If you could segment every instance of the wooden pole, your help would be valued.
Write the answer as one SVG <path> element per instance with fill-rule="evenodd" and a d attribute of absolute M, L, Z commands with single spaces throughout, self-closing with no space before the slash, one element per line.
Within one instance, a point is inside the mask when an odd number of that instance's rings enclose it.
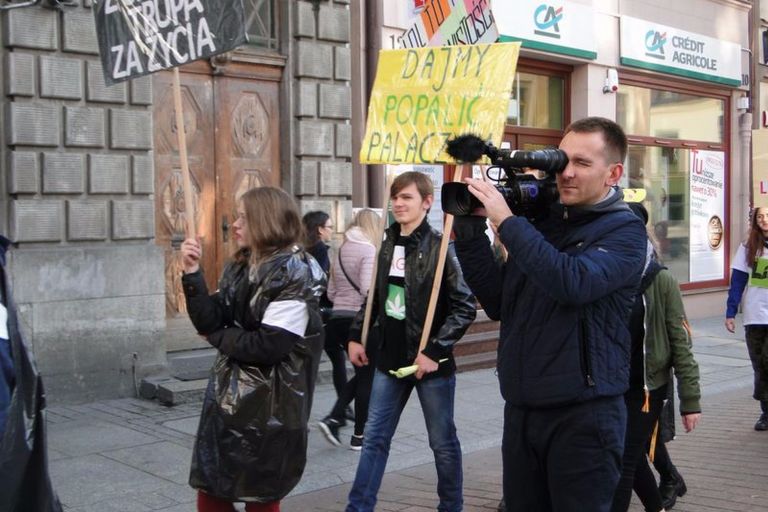
<path fill-rule="evenodd" d="M 441 243 L 439 250 L 439 256 L 428 307 L 418 353 L 423 351 L 428 341 L 439 295 L 442 279 L 453 222 L 453 215 L 447 214 L 445 220 Z M 456 165 L 452 182 L 460 181 L 464 165 Z"/>
<path fill-rule="evenodd" d="M 177 66 L 173 70 L 173 91 L 179 152 L 181 163 L 183 194 L 184 192 L 185 211 L 187 219 L 185 233 L 187 238 L 196 238 L 196 231 L 194 209 L 194 201 L 188 162 L 185 130 L 184 129 L 184 121 L 179 72 Z"/>
<path fill-rule="evenodd" d="M 374 259 L 371 281 L 368 292 L 360 343 L 365 347 L 367 343 L 367 339 L 369 332 L 373 306 L 379 255 L 381 244 L 380 244 Z M 382 200 L 383 209 L 380 224 L 382 236 L 387 225 L 388 213 L 390 201 L 390 191 L 393 178 L 388 176 Z"/>

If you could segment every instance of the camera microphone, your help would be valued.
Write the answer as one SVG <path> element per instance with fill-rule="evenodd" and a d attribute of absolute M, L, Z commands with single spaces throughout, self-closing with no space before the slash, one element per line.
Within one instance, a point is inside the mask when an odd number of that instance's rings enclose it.
<path fill-rule="evenodd" d="M 446 152 L 457 161 L 465 163 L 472 163 L 478 161 L 483 155 L 487 155 L 493 159 L 495 155 L 491 155 L 493 148 L 479 137 L 473 134 L 465 134 L 446 141 Z"/>

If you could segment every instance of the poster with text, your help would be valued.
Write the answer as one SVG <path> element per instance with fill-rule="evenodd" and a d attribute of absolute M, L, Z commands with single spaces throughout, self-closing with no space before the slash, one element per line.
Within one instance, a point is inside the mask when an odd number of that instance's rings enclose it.
<path fill-rule="evenodd" d="M 690 198 L 689 219 L 690 247 L 689 254 L 690 282 L 697 282 L 722 279 L 724 275 L 725 253 L 725 154 L 721 151 L 713 151 L 691 150 L 690 169 Z"/>
<path fill-rule="evenodd" d="M 213 56 L 233 49 L 247 42 L 243 0 L 95 0 L 93 10 L 105 83 L 110 85 L 126 80 Z"/>
<path fill-rule="evenodd" d="M 768 129 L 752 130 L 752 203 L 753 207 L 768 207 Z"/>
<path fill-rule="evenodd" d="M 369 104 L 366 130 L 360 153 L 360 162 L 368 164 L 441 164 L 455 162 L 445 151 L 445 140 L 462 134 L 471 133 L 491 142 L 498 147 L 501 141 L 520 47 L 520 42 L 482 45 L 432 47 L 417 49 L 384 50 L 380 52 L 377 72 Z"/>
<path fill-rule="evenodd" d="M 397 40 L 401 48 L 419 48 L 429 46 L 461 45 L 494 43 L 498 38 L 498 32 L 493 15 L 491 11 L 490 0 L 427 0 L 421 4 L 421 10 L 414 19 L 413 23 Z"/>

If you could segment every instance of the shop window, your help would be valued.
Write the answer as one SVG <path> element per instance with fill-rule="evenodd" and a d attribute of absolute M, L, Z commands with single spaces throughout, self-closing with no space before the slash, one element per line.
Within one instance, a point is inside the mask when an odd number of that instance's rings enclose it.
<path fill-rule="evenodd" d="M 276 21 L 276 0 L 244 0 L 246 30 L 248 35 L 249 43 L 252 46 L 274 50 L 278 49 L 277 19 Z"/>
<path fill-rule="evenodd" d="M 617 122 L 629 133 L 639 136 L 693 140 L 719 143 L 723 141 L 723 117 L 724 101 L 719 99 L 685 94 L 677 92 L 622 85 L 617 95 Z"/>
<path fill-rule="evenodd" d="M 512 94 L 509 106 L 507 124 L 511 126 L 561 130 L 564 128 L 564 100 L 565 81 L 562 77 L 541 75 L 524 72 L 518 72 L 515 77 Z"/>
<path fill-rule="evenodd" d="M 622 84 L 617 97 L 617 120 L 627 133 L 630 144 L 625 168 L 626 186 L 645 189 L 647 193 L 645 204 L 649 212 L 649 230 L 655 239 L 662 262 L 686 289 L 726 283 L 725 218 L 726 144 L 727 133 L 723 130 L 729 101 L 723 97 L 708 96 Z"/>

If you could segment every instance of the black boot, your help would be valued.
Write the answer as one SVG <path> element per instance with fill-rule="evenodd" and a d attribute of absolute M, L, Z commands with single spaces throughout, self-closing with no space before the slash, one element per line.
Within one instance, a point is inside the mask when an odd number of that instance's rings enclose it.
<path fill-rule="evenodd" d="M 768 401 L 761 401 L 761 407 L 762 413 L 753 428 L 757 431 L 764 431 L 768 430 Z"/>
<path fill-rule="evenodd" d="M 658 488 L 662 498 L 662 504 L 665 510 L 671 509 L 675 504 L 678 497 L 682 497 L 687 491 L 687 487 L 682 477 L 675 467 L 671 472 L 670 476 L 661 480 Z"/>

